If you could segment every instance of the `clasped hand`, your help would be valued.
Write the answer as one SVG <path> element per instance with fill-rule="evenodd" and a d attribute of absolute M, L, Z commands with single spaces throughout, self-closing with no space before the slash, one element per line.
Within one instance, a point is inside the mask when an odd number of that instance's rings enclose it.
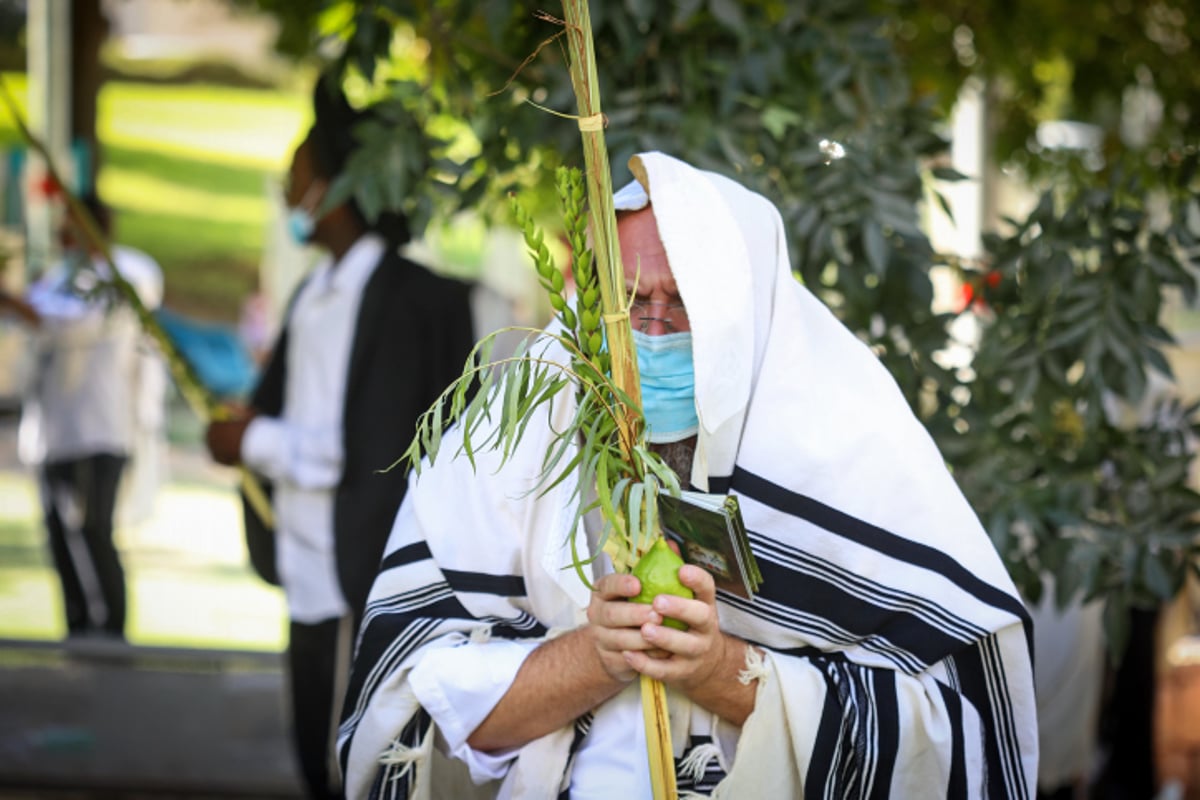
<path fill-rule="evenodd" d="M 210 422 L 205 435 L 206 445 L 213 459 L 218 463 L 229 466 L 236 466 L 241 460 L 241 444 L 247 428 L 254 415 L 252 410 L 240 405 L 228 404 L 220 408 L 219 418 Z"/>
<path fill-rule="evenodd" d="M 713 577 L 699 567 L 684 564 L 679 571 L 680 582 L 695 593 L 694 600 L 666 594 L 656 597 L 652 605 L 628 602 L 641 591 L 637 577 L 625 574 L 608 575 L 598 581 L 587 611 L 596 651 L 605 670 L 615 680 L 629 682 L 642 673 L 690 695 L 713 676 L 725 659 L 728 640 L 719 628 Z M 662 625 L 665 617 L 676 619 L 689 626 L 685 632 Z"/>

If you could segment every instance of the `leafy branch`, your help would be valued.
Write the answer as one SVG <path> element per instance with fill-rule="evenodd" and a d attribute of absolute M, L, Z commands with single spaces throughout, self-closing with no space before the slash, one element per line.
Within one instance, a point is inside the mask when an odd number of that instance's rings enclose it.
<path fill-rule="evenodd" d="M 573 495 L 575 514 L 571 527 L 572 564 L 585 585 L 591 585 L 584 569 L 603 549 L 619 571 L 627 571 L 658 537 L 657 495 L 664 490 L 677 497 L 680 492 L 679 478 L 644 441 L 644 425 L 626 425 L 628 410 L 639 406 L 614 380 L 601 324 L 600 290 L 591 251 L 586 245 L 586 206 L 580 170 L 560 168 L 557 181 L 572 258 L 576 290 L 574 304 L 566 293 L 566 283 L 545 242 L 545 236 L 514 197 L 512 207 L 543 287 L 547 291 L 560 327 L 543 332 L 533 328 L 511 327 L 490 334 L 473 347 L 461 374 L 418 419 L 415 436 L 401 459 L 419 474 L 423 456 L 433 463 L 439 454 L 444 430 L 457 422 L 463 439 L 456 455 L 465 455 L 476 470 L 476 453 L 488 451 L 500 452 L 499 470 L 510 460 L 536 412 L 568 385 L 576 386 L 576 406 L 569 424 L 553 434 L 543 457 L 540 474 L 531 491 L 544 494 L 578 473 Z M 575 538 L 585 515 L 598 509 L 605 524 L 596 552 L 581 553 Z M 490 359 L 498 335 L 512 331 L 531 334 L 512 357 Z M 548 356 L 546 352 L 556 343 L 568 354 L 569 364 Z M 585 487 L 595 486 L 595 499 L 584 496 Z"/>

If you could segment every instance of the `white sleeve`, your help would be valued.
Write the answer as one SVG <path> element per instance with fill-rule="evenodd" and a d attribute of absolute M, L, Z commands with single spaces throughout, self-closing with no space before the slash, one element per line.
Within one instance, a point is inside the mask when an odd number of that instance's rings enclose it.
<path fill-rule="evenodd" d="M 279 418 L 259 416 L 253 419 L 247 427 L 241 443 L 241 456 L 244 463 L 274 481 L 290 484 L 300 489 L 329 489 L 337 485 L 341 478 L 342 466 L 342 452 L 339 432 L 335 430 L 325 431 L 310 431 L 300 429 Z"/>
<path fill-rule="evenodd" d="M 429 650 L 413 668 L 408 679 L 416 698 L 434 721 L 440 736 L 439 744 L 445 755 L 461 760 L 468 766 L 472 779 L 477 783 L 503 778 L 520 751 L 518 747 L 497 753 L 486 753 L 473 749 L 467 742 L 468 737 L 483 721 L 507 691 L 528 654 L 538 646 L 539 642 L 497 640 L 484 643 L 467 643 L 456 647 Z"/>

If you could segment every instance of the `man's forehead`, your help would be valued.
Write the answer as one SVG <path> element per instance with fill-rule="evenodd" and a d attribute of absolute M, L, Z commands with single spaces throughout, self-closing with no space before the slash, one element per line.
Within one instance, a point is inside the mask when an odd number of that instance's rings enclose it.
<path fill-rule="evenodd" d="M 652 207 L 648 206 L 641 209 L 619 212 L 617 220 L 618 232 L 623 244 L 627 242 L 639 249 L 653 249 L 662 250 L 663 247 L 656 219 Z"/>

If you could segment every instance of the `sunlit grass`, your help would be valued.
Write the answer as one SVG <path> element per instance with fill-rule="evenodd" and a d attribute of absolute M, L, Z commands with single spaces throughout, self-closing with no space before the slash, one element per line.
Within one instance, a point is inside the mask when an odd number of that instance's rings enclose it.
<path fill-rule="evenodd" d="M 205 224 L 220 226 L 230 224 L 263 226 L 267 218 L 267 209 L 260 196 L 239 195 L 209 190 L 178 182 L 169 175 L 153 174 L 115 166 L 105 168 L 99 182 L 99 189 L 108 202 L 127 211 L 154 211 L 165 215 L 204 220 Z"/>
<path fill-rule="evenodd" d="M 282 172 L 286 167 L 289 155 L 310 115 L 307 96 L 267 90 L 191 85 L 165 85 L 114 82 L 106 84 L 100 95 L 98 133 L 105 146 L 134 147 L 151 152 L 204 160 L 217 164 L 228 164 L 254 167 L 264 172 Z"/>
<path fill-rule="evenodd" d="M 117 240 L 150 253 L 164 268 L 168 300 L 177 310 L 209 318 L 234 320 L 246 296 L 256 288 L 258 267 L 271 214 L 268 191 L 285 172 L 290 154 L 312 117 L 308 95 L 298 92 L 199 85 L 151 84 L 109 81 L 99 96 L 97 129 L 103 148 L 98 185 L 101 195 L 115 209 Z M 8 113 L 0 113 L 0 146 L 11 147 L 20 140 Z M 7 73 L 3 77 L 20 105 L 26 103 L 24 75 Z"/>
<path fill-rule="evenodd" d="M 286 642 L 286 607 L 281 591 L 263 584 L 249 570 L 241 537 L 240 508 L 233 490 L 221 485 L 171 483 L 159 492 L 153 517 L 140 523 L 119 527 L 116 538 L 126 572 L 129 609 L 126 634 L 133 644 L 279 651 Z M 8 471 L 0 475 L 0 638 L 58 640 L 65 634 L 60 589 L 46 546 L 32 473 Z"/>

